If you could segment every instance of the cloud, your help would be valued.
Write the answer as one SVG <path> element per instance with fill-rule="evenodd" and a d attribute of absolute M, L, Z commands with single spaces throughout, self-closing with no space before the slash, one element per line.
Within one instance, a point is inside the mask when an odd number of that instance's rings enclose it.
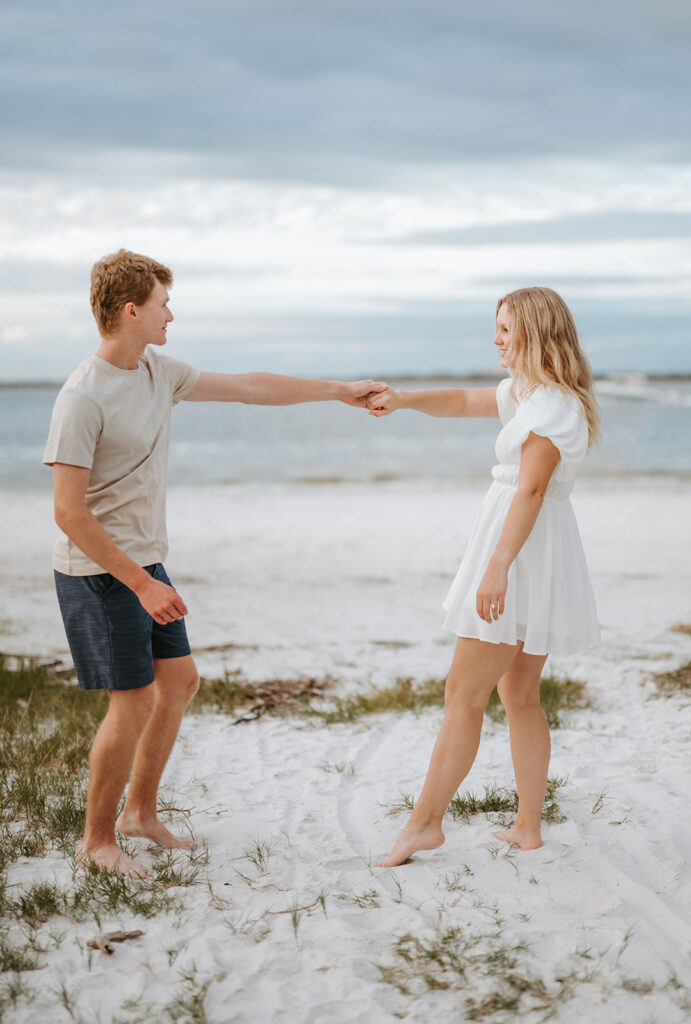
<path fill-rule="evenodd" d="M 252 360 L 310 371 L 337 365 L 359 371 L 372 359 L 448 370 L 466 356 L 458 335 L 480 342 L 497 293 L 534 280 L 563 289 L 571 303 L 593 302 L 601 318 L 656 308 L 657 335 L 677 362 L 686 358 L 673 310 L 690 301 L 691 141 L 689 114 L 691 8 L 666 0 L 583 0 L 580 5 L 496 0 L 480 5 L 448 0 L 346 0 L 203 0 L 97 5 L 81 0 L 6 0 L 0 11 L 0 314 L 4 377 L 64 374 L 93 343 L 94 329 L 88 306 L 88 277 L 93 260 L 122 246 L 149 253 L 174 267 L 175 335 L 198 356 L 248 367 Z M 424 320 L 437 340 L 426 348 Z"/>
<path fill-rule="evenodd" d="M 549 218 L 476 225 L 472 227 L 413 233 L 400 239 L 403 244 L 430 246 L 474 246 L 568 242 L 592 242 L 655 239 L 691 239 L 691 212 L 671 211 L 602 210 L 597 212 Z"/>
<path fill-rule="evenodd" d="M 689 113 L 691 10 L 668 0 L 626 3 L 624 19 L 620 0 L 587 0 L 575 6 L 528 0 L 518 5 L 508 0 L 481 5 L 435 0 L 328 3 L 245 0 L 136 4 L 131 0 L 103 7 L 83 0 L 64 3 L 31 1 L 4 6 L 1 23 L 0 122 L 6 159 L 21 167 L 53 161 L 79 162 L 104 150 L 166 153 L 234 177 L 350 183 L 388 179 L 399 167 L 490 160 L 508 161 L 556 154 L 605 159 L 625 152 L 640 158 L 685 159 L 690 153 Z"/>

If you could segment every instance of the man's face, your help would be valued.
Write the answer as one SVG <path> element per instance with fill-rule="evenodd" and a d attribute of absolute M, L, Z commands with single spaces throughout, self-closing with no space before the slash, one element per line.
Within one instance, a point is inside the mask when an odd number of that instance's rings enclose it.
<path fill-rule="evenodd" d="M 148 344 L 164 346 L 167 339 L 166 333 L 167 325 L 173 321 L 173 315 L 168 307 L 169 297 L 167 289 L 160 281 L 156 280 L 155 286 L 144 304 L 135 307 L 142 338 Z"/>

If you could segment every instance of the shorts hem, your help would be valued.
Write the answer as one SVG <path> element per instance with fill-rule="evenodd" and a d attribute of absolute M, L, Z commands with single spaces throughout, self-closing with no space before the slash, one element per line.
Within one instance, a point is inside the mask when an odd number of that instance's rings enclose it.
<path fill-rule="evenodd" d="M 162 661 L 173 660 L 189 656 L 191 656 L 191 648 L 189 651 L 172 654 L 169 654 L 161 656 L 153 655 L 153 662 Z"/>
<path fill-rule="evenodd" d="M 152 678 L 149 682 L 130 685 L 117 686 L 109 685 L 81 685 L 78 676 L 79 689 L 85 692 L 95 692 L 99 691 L 112 692 L 124 692 L 143 689 L 152 684 L 156 680 Z"/>

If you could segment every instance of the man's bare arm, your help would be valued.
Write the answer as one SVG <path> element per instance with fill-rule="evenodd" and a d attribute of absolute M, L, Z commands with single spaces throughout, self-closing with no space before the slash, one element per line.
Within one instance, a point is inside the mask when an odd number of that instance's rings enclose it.
<path fill-rule="evenodd" d="M 200 402 L 211 401 L 280 406 L 310 402 L 337 400 L 353 406 L 366 407 L 366 397 L 373 392 L 384 391 L 386 383 L 367 380 L 349 383 L 287 376 L 261 372 L 234 374 L 202 372 L 197 383 L 190 393 L 185 396 L 185 401 Z"/>
<path fill-rule="evenodd" d="M 123 583 L 135 593 L 145 609 L 157 622 L 162 624 L 182 618 L 188 612 L 181 597 L 173 588 L 162 582 L 154 579 L 141 567 L 119 549 L 84 502 L 90 473 L 90 469 L 59 463 L 53 463 L 55 521 L 60 529 L 94 562 Z"/>

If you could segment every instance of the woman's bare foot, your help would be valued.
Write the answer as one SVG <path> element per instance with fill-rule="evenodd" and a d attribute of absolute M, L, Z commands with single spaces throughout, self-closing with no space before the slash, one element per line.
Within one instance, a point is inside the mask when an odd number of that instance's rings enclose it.
<path fill-rule="evenodd" d="M 93 866 L 101 870 L 132 878 L 144 878 L 150 876 L 150 872 L 143 866 L 129 857 L 114 843 L 90 848 L 82 841 L 78 846 L 75 859 L 77 867 L 86 868 Z"/>
<path fill-rule="evenodd" d="M 525 851 L 537 849 L 543 846 L 539 830 L 518 828 L 515 824 L 503 831 L 493 833 L 495 837 L 502 841 L 506 841 L 510 843 L 518 846 Z"/>
<path fill-rule="evenodd" d="M 409 822 L 404 828 L 388 857 L 378 863 L 378 867 L 393 867 L 405 863 L 415 851 L 435 849 L 444 843 L 444 834 L 439 826 L 418 827 Z"/>
<path fill-rule="evenodd" d="M 198 844 L 191 840 L 174 835 L 163 825 L 157 817 L 141 820 L 133 816 L 122 813 L 117 820 L 116 827 L 122 836 L 147 838 L 163 848 L 168 849 L 177 849 L 192 850 L 196 849 Z"/>

